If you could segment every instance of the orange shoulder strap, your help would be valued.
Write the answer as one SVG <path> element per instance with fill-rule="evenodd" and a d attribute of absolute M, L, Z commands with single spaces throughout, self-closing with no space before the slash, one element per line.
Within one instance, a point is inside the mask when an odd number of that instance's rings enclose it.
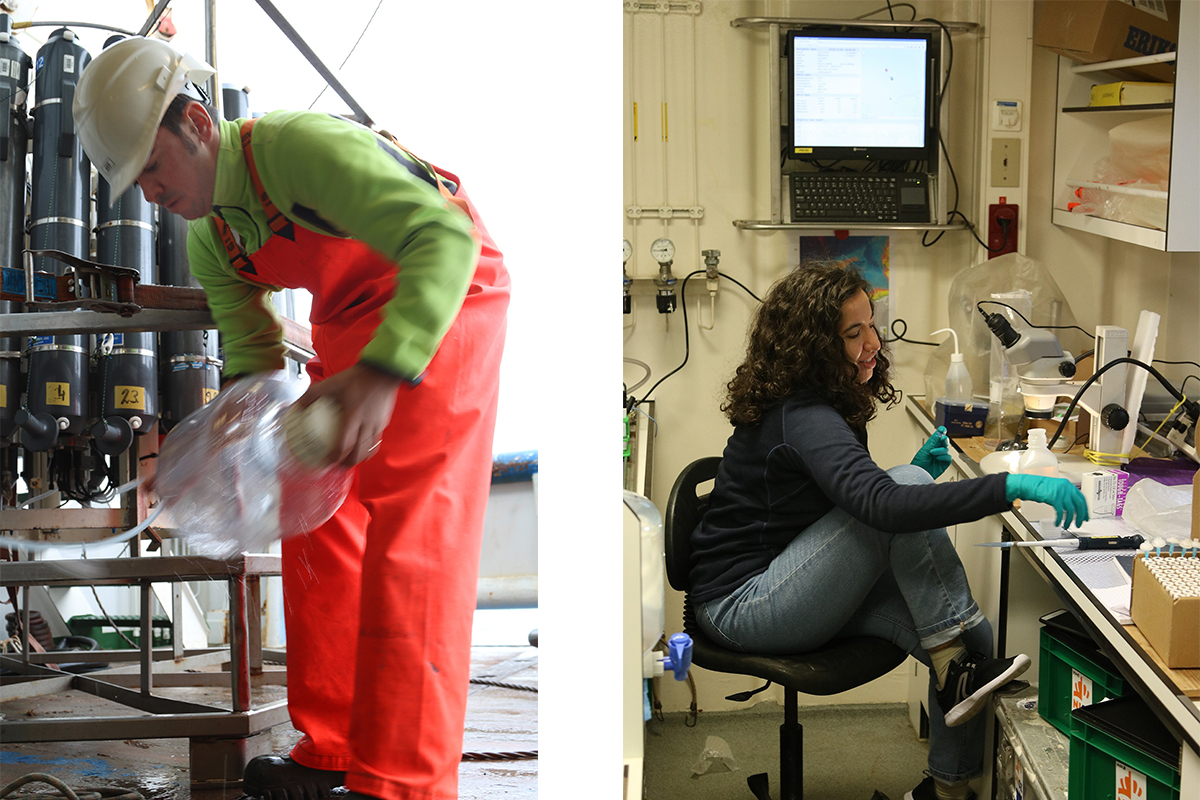
<path fill-rule="evenodd" d="M 472 223 L 472 236 L 476 236 L 473 216 L 470 211 L 468 204 L 461 198 L 451 194 L 442 181 L 438 179 L 436 169 L 429 163 L 421 159 L 405 147 L 389 132 L 384 130 L 374 132 L 385 138 L 394 145 L 430 171 L 434 176 L 439 192 L 446 203 L 459 209 Z"/>
<path fill-rule="evenodd" d="M 268 217 L 268 225 L 273 233 L 282 235 L 289 239 L 294 240 L 293 224 L 278 209 L 265 191 L 259 174 L 257 170 L 251 146 L 251 133 L 256 119 L 246 119 L 240 129 L 240 136 L 244 155 L 255 190 L 262 206 Z"/>

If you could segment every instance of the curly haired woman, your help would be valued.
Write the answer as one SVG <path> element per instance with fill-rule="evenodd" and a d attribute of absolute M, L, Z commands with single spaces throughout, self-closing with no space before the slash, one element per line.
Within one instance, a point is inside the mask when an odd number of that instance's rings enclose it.
<path fill-rule="evenodd" d="M 693 535 L 692 597 L 701 629 L 731 650 L 776 654 L 805 653 L 837 637 L 872 636 L 891 641 L 931 668 L 929 774 L 905 800 L 960 800 L 971 796 L 967 781 L 981 773 L 985 730 L 980 711 L 991 693 L 1029 668 L 1029 657 L 992 658 L 992 627 L 973 600 L 964 571 L 944 527 L 1007 511 L 1016 498 L 1053 504 L 1060 525 L 1087 521 L 1084 496 L 1065 479 L 1001 474 L 943 484 L 933 482 L 951 462 L 944 430 L 939 429 L 908 464 L 885 471 L 875 464 L 867 450 L 867 427 L 879 404 L 896 405 L 901 393 L 890 384 L 890 361 L 875 329 L 868 283 L 854 272 L 831 266 L 796 269 L 772 288 L 751 326 L 747 356 L 728 385 L 728 398 L 722 408 L 735 427 L 724 452 L 707 512 Z"/>

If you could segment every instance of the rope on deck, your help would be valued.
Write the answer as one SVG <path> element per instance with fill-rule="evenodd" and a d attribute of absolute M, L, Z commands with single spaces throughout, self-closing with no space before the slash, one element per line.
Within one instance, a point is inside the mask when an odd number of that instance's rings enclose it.
<path fill-rule="evenodd" d="M 138 791 L 115 787 L 86 787 L 77 791 L 73 790 L 60 780 L 47 774 L 39 773 L 31 773 L 18 778 L 0 789 L 0 800 L 14 794 L 16 789 L 28 783 L 37 782 L 50 784 L 60 791 L 46 794 L 24 793 L 16 796 L 21 800 L 80 800 L 143 800 L 142 796 Z"/>

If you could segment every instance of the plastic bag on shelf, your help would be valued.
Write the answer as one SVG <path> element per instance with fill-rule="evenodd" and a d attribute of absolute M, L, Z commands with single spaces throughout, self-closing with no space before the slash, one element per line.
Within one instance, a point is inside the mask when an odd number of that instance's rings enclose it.
<path fill-rule="evenodd" d="M 340 465 L 310 467 L 295 457 L 288 445 L 284 420 L 288 409 L 303 392 L 304 385 L 281 371 L 247 376 L 227 386 L 216 398 L 181 421 L 163 441 L 154 486 L 171 521 L 197 554 L 226 559 L 240 552 L 262 552 L 277 538 L 310 531 L 329 519 L 346 498 L 352 471 Z"/>
<path fill-rule="evenodd" d="M 1171 157 L 1171 131 L 1172 117 L 1169 113 L 1129 122 L 1113 127 L 1109 133 L 1111 153 L 1110 161 L 1111 175 L 1118 176 L 1122 179 L 1166 188 L 1169 181 Z"/>
<path fill-rule="evenodd" d="M 1086 214 L 1129 224 L 1165 230 L 1170 168 L 1171 116 L 1167 114 L 1132 121 L 1115 127 L 1109 131 L 1110 154 L 1096 161 L 1082 186 L 1074 188 L 1066 206 L 1073 213 Z"/>
<path fill-rule="evenodd" d="M 1163 198 L 1128 194 L 1093 187 L 1079 187 L 1075 195 L 1078 200 L 1069 204 L 1068 209 L 1074 213 L 1086 214 L 1125 223 L 1162 230 L 1166 229 L 1167 200 Z M 1133 183 L 1124 185 L 1134 188 L 1158 189 L 1156 187 Z"/>

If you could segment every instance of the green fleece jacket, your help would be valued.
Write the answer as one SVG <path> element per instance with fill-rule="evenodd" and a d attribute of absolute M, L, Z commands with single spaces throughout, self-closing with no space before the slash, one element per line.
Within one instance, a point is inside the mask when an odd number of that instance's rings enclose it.
<path fill-rule="evenodd" d="M 326 113 L 281 111 L 268 114 L 256 121 L 251 142 L 258 173 L 271 200 L 293 223 L 318 233 L 359 240 L 403 268 L 398 270 L 395 294 L 386 306 L 376 334 L 360 354 L 359 361 L 410 381 L 419 379 L 458 312 L 470 282 L 478 255 L 467 218 L 457 209 L 447 207 L 434 184 L 432 170 L 364 127 Z M 280 287 L 257 283 L 233 269 L 210 216 L 191 222 L 188 237 L 189 268 L 204 289 L 223 342 L 226 375 L 239 375 L 284 367 L 281 325 L 268 295 Z M 250 257 L 272 236 L 241 148 L 239 120 L 219 122 L 220 145 L 212 206 L 237 234 Z"/>

